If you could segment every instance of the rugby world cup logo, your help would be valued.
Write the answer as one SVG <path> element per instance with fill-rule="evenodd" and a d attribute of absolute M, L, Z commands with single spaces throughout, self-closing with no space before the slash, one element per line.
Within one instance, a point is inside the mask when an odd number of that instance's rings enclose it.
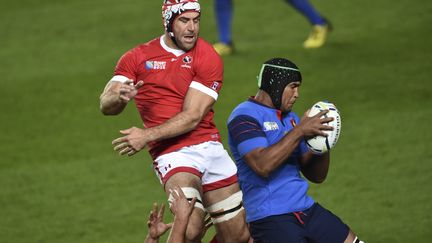
<path fill-rule="evenodd" d="M 145 66 L 146 70 L 154 69 L 159 70 L 167 69 L 166 68 L 166 62 L 164 61 L 146 61 Z"/>
<path fill-rule="evenodd" d="M 271 131 L 278 130 L 279 128 L 278 124 L 275 122 L 270 121 L 266 121 L 263 123 L 264 131 Z"/>

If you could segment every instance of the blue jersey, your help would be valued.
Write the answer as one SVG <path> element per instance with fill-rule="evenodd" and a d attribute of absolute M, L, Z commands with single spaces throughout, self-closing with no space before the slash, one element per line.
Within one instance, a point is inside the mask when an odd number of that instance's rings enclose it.
<path fill-rule="evenodd" d="M 293 111 L 283 115 L 279 110 L 263 105 L 251 99 L 242 103 L 234 109 L 228 120 L 229 143 L 232 154 L 236 161 L 240 186 L 243 193 L 243 201 L 246 212 L 246 221 L 250 222 L 270 216 L 302 211 L 307 209 L 314 204 L 313 199 L 307 195 L 308 183 L 300 174 L 298 158 L 309 150 L 308 149 L 303 139 L 299 145 L 282 165 L 271 173 L 267 178 L 261 177 L 252 170 L 243 159 L 243 156 L 255 149 L 268 147 L 280 141 L 299 121 L 299 118 Z"/>

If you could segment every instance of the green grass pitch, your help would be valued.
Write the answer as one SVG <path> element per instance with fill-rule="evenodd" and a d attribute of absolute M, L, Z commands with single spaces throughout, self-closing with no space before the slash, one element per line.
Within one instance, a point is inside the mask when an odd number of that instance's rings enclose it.
<path fill-rule="evenodd" d="M 118 130 L 141 124 L 133 104 L 119 117 L 103 117 L 99 111 L 99 95 L 112 74 L 115 63 L 125 51 L 162 33 L 160 10 L 161 0 L 144 1 L 80 0 L 23 0 L 19 1 L 2 1 L 0 12 L 0 105 L 2 109 L 0 123 L 0 242 L 14 243 L 35 242 L 45 243 L 142 242 L 147 232 L 146 221 L 153 201 L 165 202 L 164 193 L 151 168 L 151 159 L 144 151 L 131 158 L 118 156 L 112 149 L 111 140 L 118 136 Z M 293 60 L 302 70 L 304 81 L 294 110 L 301 114 L 316 101 L 326 99 L 335 103 L 341 112 L 342 130 L 340 139 L 332 154 L 331 170 L 325 184 L 311 186 L 310 193 L 315 199 L 341 217 L 366 242 L 429 242 L 432 237 L 431 204 L 432 154 L 432 63 L 431 2 L 426 0 L 311 1 L 333 22 L 334 28 L 325 47 L 311 51 L 302 49 L 301 44 L 309 32 L 309 23 L 283 1 L 235 1 L 234 36 L 237 54 L 225 58 L 225 82 L 216 106 L 216 122 L 223 136 L 223 143 L 227 142 L 225 122 L 232 109 L 256 91 L 256 76 L 262 62 L 272 57 L 285 57 Z M 202 8 L 201 36 L 212 42 L 217 40 L 212 1 L 201 0 Z M 203 242 L 207 242 L 214 233 L 210 232 Z"/>

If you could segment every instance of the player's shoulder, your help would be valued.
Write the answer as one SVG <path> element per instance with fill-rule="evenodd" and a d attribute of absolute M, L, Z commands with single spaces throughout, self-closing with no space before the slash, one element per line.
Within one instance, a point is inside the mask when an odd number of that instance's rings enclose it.
<path fill-rule="evenodd" d="M 147 42 L 138 44 L 128 50 L 123 54 L 122 59 L 126 59 L 139 60 L 147 58 L 148 56 L 157 55 L 158 50 L 160 50 L 159 45 L 160 47 L 160 37 L 158 37 L 154 39 Z"/>
<path fill-rule="evenodd" d="M 162 37 L 158 37 L 144 43 L 141 43 L 135 46 L 129 50 L 129 51 L 137 53 L 143 52 L 147 51 L 152 50 L 156 47 L 160 46 L 160 38 Z"/>
<path fill-rule="evenodd" d="M 196 47 L 196 52 L 200 55 L 207 57 L 215 58 L 219 60 L 222 60 L 218 53 L 215 50 L 211 44 L 203 39 L 204 38 L 199 37 L 197 41 Z"/>
<path fill-rule="evenodd" d="M 197 42 L 191 55 L 193 56 L 194 62 L 194 67 L 197 72 L 207 74 L 205 75 L 212 74 L 217 74 L 217 77 L 212 77 L 221 81 L 223 77 L 223 62 L 221 58 L 210 44 L 203 39 L 199 38 Z"/>
<path fill-rule="evenodd" d="M 253 103 L 248 100 L 241 103 L 234 108 L 230 116 L 229 121 L 230 121 L 239 116 L 249 116 L 254 118 L 257 119 L 260 117 L 259 114 L 259 109 L 257 109 L 257 106 Z"/>
<path fill-rule="evenodd" d="M 201 49 L 204 50 L 210 50 L 214 51 L 214 49 L 211 44 L 202 38 L 200 37 L 199 36 L 197 42 L 196 46 Z"/>

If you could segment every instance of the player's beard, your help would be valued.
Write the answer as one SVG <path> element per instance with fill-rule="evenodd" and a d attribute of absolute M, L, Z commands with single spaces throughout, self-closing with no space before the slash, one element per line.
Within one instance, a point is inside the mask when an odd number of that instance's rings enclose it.
<path fill-rule="evenodd" d="M 294 105 L 296 101 L 296 99 L 291 99 L 287 102 L 284 102 L 284 100 L 282 97 L 282 101 L 280 109 L 282 112 L 283 113 L 287 113 L 291 112 Z"/>
<path fill-rule="evenodd" d="M 179 37 L 177 37 L 178 35 L 175 36 L 176 44 L 178 47 L 180 49 L 186 52 L 192 49 L 193 49 L 196 44 L 198 38 L 198 34 L 194 34 L 193 37 L 194 38 L 193 42 L 188 42 L 184 41 L 184 36 L 186 35 L 182 35 Z"/>

